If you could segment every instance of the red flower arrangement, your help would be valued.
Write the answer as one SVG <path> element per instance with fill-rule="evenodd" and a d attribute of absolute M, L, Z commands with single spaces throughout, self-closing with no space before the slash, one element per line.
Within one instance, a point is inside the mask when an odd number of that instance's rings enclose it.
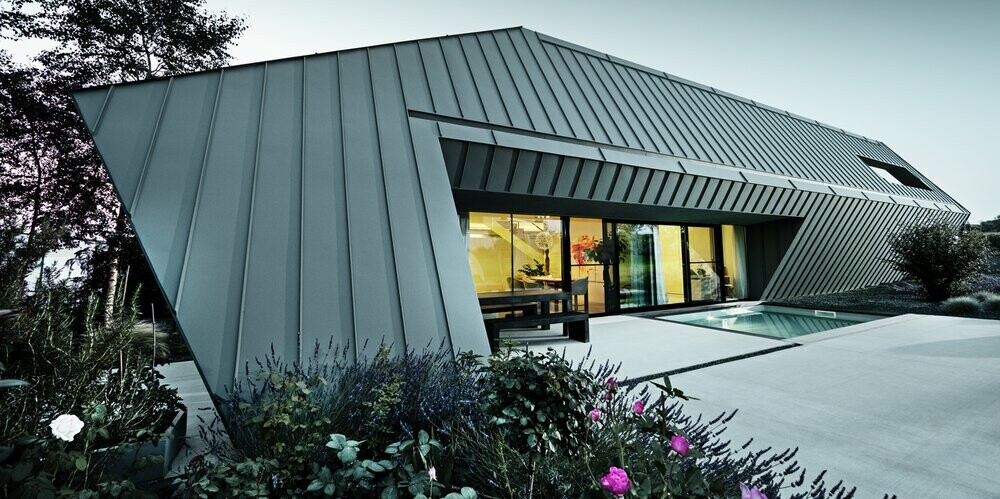
<path fill-rule="evenodd" d="M 585 264 L 588 257 L 592 255 L 599 242 L 590 236 L 584 235 L 579 237 L 579 242 L 575 244 L 571 245 L 571 252 L 575 262 L 579 265 Z"/>

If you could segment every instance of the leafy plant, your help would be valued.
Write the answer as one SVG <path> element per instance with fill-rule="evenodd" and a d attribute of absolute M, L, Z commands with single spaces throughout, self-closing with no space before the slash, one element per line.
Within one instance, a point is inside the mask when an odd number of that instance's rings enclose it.
<path fill-rule="evenodd" d="M 316 450 L 323 455 L 311 465 L 311 471 L 304 482 L 283 480 L 278 459 L 249 458 L 233 463 L 222 462 L 210 463 L 202 459 L 189 468 L 187 477 L 176 481 L 178 495 L 201 497 L 300 497 L 304 495 L 343 498 L 367 498 L 394 499 L 404 497 L 418 498 L 476 499 L 477 495 L 474 489 L 466 487 L 449 492 L 453 488 L 438 478 L 434 463 L 443 450 L 442 444 L 421 429 L 415 438 L 390 444 L 380 456 L 364 457 L 363 442 L 351 439 L 340 433 L 329 434 L 327 443 Z"/>
<path fill-rule="evenodd" d="M 98 404 L 89 408 L 85 414 L 85 422 L 78 419 L 83 428 L 78 434 L 68 435 L 70 442 L 49 435 L 38 436 L 26 435 L 19 438 L 9 446 L 0 447 L 0 491 L 4 497 L 39 497 L 70 496 L 84 498 L 113 497 L 134 497 L 137 493 L 135 484 L 126 479 L 116 479 L 106 476 L 105 467 L 120 455 L 112 450 L 94 452 L 98 442 L 107 440 L 110 435 L 105 425 L 108 412 L 104 405 Z M 154 463 L 148 461 L 136 464 L 137 469 Z"/>
<path fill-rule="evenodd" d="M 282 467 L 273 470 L 275 479 L 283 484 L 281 490 L 306 490 L 330 458 L 328 443 L 331 434 L 341 433 L 353 435 L 369 449 L 383 449 L 392 443 L 416 438 L 418 428 L 430 428 L 446 448 L 456 427 L 476 424 L 471 421 L 479 418 L 479 402 L 484 392 L 474 358 L 465 355 L 453 360 L 450 350 L 443 348 L 419 352 L 407 351 L 392 356 L 389 345 L 381 345 L 373 357 L 367 357 L 361 350 L 361 359 L 355 363 L 349 349 L 328 344 L 324 350 L 318 344 L 303 365 L 286 363 L 273 354 L 259 361 L 254 372 L 247 365 L 245 380 L 237 385 L 221 402 L 221 417 L 228 431 L 205 435 L 215 442 L 213 453 L 231 466 L 249 460 L 276 460 Z M 436 460 L 442 483 L 448 483 L 456 455 L 449 450 Z"/>
<path fill-rule="evenodd" d="M 574 454 L 581 450 L 586 433 L 588 405 L 597 392 L 592 374 L 586 371 L 574 369 L 571 364 L 550 348 L 544 355 L 529 351 L 519 352 L 509 346 L 491 357 L 485 370 L 490 387 L 482 404 L 483 410 L 497 428 L 519 449 L 537 454 L 559 451 Z"/>
<path fill-rule="evenodd" d="M 994 232 L 990 233 L 986 233 L 987 242 L 994 252 L 1000 253 L 1000 232 Z"/>
<path fill-rule="evenodd" d="M 17 319 L 0 323 L 0 335 L 4 340 L 0 350 L 0 360 L 6 365 L 8 373 L 31 383 L 30 387 L 19 389 L 17 394 L 0 392 L 0 409 L 7 417 L 0 419 L 0 440 L 11 441 L 25 435 L 39 435 L 46 431 L 45 424 L 59 414 L 79 413 L 87 407 L 100 404 L 108 409 L 106 425 L 110 435 L 103 445 L 111 446 L 129 442 L 140 442 L 154 439 L 167 428 L 181 406 L 176 391 L 161 384 L 162 376 L 153 369 L 149 351 L 138 350 L 133 346 L 131 331 L 135 320 L 134 305 L 120 311 L 107 323 L 97 319 L 95 304 L 77 304 L 74 299 L 74 290 L 66 283 L 47 276 L 35 294 L 26 301 L 25 311 Z M 75 322 L 76 307 L 84 307 L 84 317 L 80 323 Z"/>
<path fill-rule="evenodd" d="M 718 479 L 709 482 L 696 462 L 706 456 L 697 446 L 693 446 L 675 419 L 676 413 L 660 399 L 647 407 L 648 396 L 638 398 L 629 406 L 628 400 L 617 394 L 617 381 L 612 377 L 606 383 L 606 395 L 597 405 L 604 410 L 594 414 L 592 431 L 600 445 L 612 447 L 619 452 L 613 462 L 600 462 L 602 470 L 612 470 L 599 481 L 596 475 L 592 475 L 592 483 L 588 490 L 588 497 L 601 497 L 620 493 L 622 489 L 631 490 L 631 495 L 641 498 L 658 497 L 700 498 L 717 497 L 725 494 L 724 483 Z M 653 383 L 666 398 L 689 399 L 682 391 L 673 387 L 665 376 L 662 383 Z M 587 459 L 587 467 L 594 473 L 597 462 Z"/>
<path fill-rule="evenodd" d="M 963 285 L 977 277 L 986 267 L 990 251 L 987 246 L 985 238 L 980 231 L 968 230 L 941 222 L 924 225 L 913 225 L 904 229 L 891 240 L 890 244 L 893 254 L 890 261 L 896 269 L 912 277 L 920 283 L 931 300 L 940 301 L 959 291 Z"/>
<path fill-rule="evenodd" d="M 534 264 L 525 264 L 520 268 L 520 272 L 529 277 L 534 277 L 541 276 L 545 275 L 544 264 L 533 259 Z"/>
<path fill-rule="evenodd" d="M 276 459 L 250 458 L 234 463 L 222 462 L 210 462 L 202 458 L 194 461 L 188 466 L 186 479 L 177 479 L 174 484 L 176 488 L 175 493 L 181 497 L 194 497 L 205 499 L 217 497 L 262 498 L 271 497 L 272 487 L 281 484 L 277 477 L 277 471 L 280 467 Z"/>

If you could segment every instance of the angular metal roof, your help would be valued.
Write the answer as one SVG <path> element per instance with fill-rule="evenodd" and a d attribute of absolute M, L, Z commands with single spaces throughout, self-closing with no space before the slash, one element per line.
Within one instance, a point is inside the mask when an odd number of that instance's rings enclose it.
<path fill-rule="evenodd" d="M 968 212 L 882 143 L 528 30 L 513 28 L 390 44 L 258 63 L 135 83 L 80 90 L 74 95 L 165 294 L 206 378 L 216 391 L 231 380 L 241 364 L 266 351 L 272 342 L 285 358 L 296 358 L 315 341 L 332 336 L 356 346 L 385 339 L 400 348 L 443 342 L 455 349 L 486 351 L 485 338 L 452 195 L 452 178 L 442 153 L 442 137 L 630 166 L 624 199 L 644 200 L 654 179 L 661 183 L 652 189 L 726 188 L 720 195 L 676 198 L 700 209 L 715 209 L 714 198 L 734 212 L 787 215 L 779 210 L 796 198 L 847 199 L 860 212 L 881 205 L 902 217 L 967 218 Z M 859 156 L 907 170 L 928 189 L 894 184 L 875 174 Z M 840 287 L 856 285 L 869 277 L 844 275 Z M 807 291 L 808 275 L 800 286 L 773 288 L 782 292 Z M 638 176 L 644 182 L 641 192 L 627 194 Z"/>

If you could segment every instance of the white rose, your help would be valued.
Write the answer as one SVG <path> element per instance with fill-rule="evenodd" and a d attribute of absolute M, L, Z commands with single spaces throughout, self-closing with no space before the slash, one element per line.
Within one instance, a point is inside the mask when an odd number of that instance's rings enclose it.
<path fill-rule="evenodd" d="M 82 429 L 84 425 L 83 421 L 76 416 L 71 414 L 64 414 L 59 416 L 49 424 L 54 436 L 70 443 Z"/>

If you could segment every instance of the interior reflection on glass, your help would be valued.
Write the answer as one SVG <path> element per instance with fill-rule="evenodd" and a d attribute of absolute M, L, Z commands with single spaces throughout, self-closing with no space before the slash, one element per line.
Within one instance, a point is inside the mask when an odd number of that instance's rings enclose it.
<path fill-rule="evenodd" d="M 604 222 L 600 219 L 578 218 L 570 218 L 570 240 L 571 280 L 578 288 L 584 285 L 588 296 L 590 314 L 607 312 L 607 306 L 605 298 L 605 288 L 606 280 L 611 278 L 608 267 L 598 262 L 597 257 L 605 243 L 603 235 Z"/>
<path fill-rule="evenodd" d="M 723 259 L 722 280 L 725 294 L 723 299 L 730 300 L 739 300 L 744 299 L 748 296 L 746 275 L 746 259 L 745 246 L 746 235 L 745 227 L 741 226 L 723 225 L 722 230 Z"/>
<path fill-rule="evenodd" d="M 688 227 L 689 275 L 692 301 L 712 301 L 719 300 L 721 295 L 720 285 L 721 280 L 716 271 L 715 250 L 715 232 L 713 228 L 707 227 Z"/>
<path fill-rule="evenodd" d="M 621 309 L 634 308 L 680 303 L 684 302 L 683 259 L 682 230 L 680 226 L 672 225 L 634 224 L 619 223 L 618 232 L 621 243 L 622 256 L 619 268 L 620 282 L 619 296 Z"/>

